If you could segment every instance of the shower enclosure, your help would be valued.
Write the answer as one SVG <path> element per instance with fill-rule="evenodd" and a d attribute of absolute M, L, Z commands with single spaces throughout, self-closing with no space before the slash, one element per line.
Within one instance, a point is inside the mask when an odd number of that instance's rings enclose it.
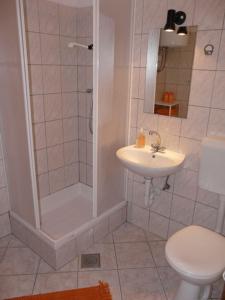
<path fill-rule="evenodd" d="M 27 57 L 30 86 L 30 93 L 34 147 L 34 153 L 36 165 L 36 176 L 40 209 L 41 229 L 47 234 L 54 239 L 60 238 L 71 231 L 71 227 L 76 228 L 92 219 L 93 204 L 92 197 L 92 179 L 93 169 L 92 165 L 93 157 L 92 103 L 93 77 L 93 54 L 92 47 L 87 48 L 93 41 L 93 6 L 71 7 L 46 0 L 37 1 L 29 0 L 24 3 L 24 14 L 27 50 Z"/>
<path fill-rule="evenodd" d="M 129 94 L 130 54 L 130 36 L 132 0 L 36 0 L 2 0 L 1 5 L 0 22 L 1 28 L 5 28 L 6 34 L 0 37 L 0 41 L 7 51 L 17 77 L 17 89 L 5 89 L 9 100 L 0 102 L 0 107 L 2 112 L 3 128 L 7 128 L 10 122 L 11 134 L 3 130 L 3 138 L 8 156 L 6 160 L 10 193 L 12 232 L 54 267 L 58 268 L 73 258 L 83 250 L 121 224 L 126 220 L 125 177 L 123 169 L 115 157 L 115 151 L 126 143 L 128 125 L 126 120 Z M 13 46 L 9 37 L 13 37 Z"/>

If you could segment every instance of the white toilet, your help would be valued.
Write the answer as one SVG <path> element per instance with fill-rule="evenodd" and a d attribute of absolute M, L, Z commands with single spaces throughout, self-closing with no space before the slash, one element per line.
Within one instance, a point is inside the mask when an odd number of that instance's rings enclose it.
<path fill-rule="evenodd" d="M 225 238 L 221 234 L 223 226 L 225 209 L 225 202 L 224 198 L 225 192 L 225 137 L 208 137 L 203 139 L 202 146 L 201 161 L 199 175 L 199 186 L 204 189 L 220 194 L 220 204 L 216 229 L 217 233 L 200 226 L 189 226 L 179 231 L 169 238 L 167 242 L 165 251 L 167 260 L 170 265 L 181 277 L 181 283 L 176 293 L 175 300 L 207 300 L 209 296 L 211 284 L 221 277 L 225 269 Z"/>

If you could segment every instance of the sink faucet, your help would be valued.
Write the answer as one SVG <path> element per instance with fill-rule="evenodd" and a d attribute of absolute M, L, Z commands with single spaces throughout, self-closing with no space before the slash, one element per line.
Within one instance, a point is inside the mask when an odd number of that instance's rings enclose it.
<path fill-rule="evenodd" d="M 156 131 L 150 130 L 149 133 L 149 135 L 156 135 L 157 137 L 156 143 L 152 143 L 151 145 L 153 152 L 153 153 L 160 152 L 165 152 L 163 151 L 167 148 L 161 146 L 161 138 L 160 134 Z"/>

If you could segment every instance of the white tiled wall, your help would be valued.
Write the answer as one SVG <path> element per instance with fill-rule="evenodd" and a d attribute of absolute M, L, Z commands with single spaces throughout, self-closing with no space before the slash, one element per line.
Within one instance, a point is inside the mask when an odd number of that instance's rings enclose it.
<path fill-rule="evenodd" d="M 92 41 L 92 8 L 79 8 L 69 7 L 45 0 L 25 0 L 25 17 L 27 40 L 28 58 L 33 119 L 33 126 L 37 175 L 39 194 L 41 198 L 80 181 L 91 186 L 92 182 L 92 137 L 89 130 L 88 123 L 91 100 L 91 94 L 86 94 L 86 89 L 92 88 L 92 52 L 82 48 L 69 49 L 68 42 L 75 41 L 89 45 Z"/>
<path fill-rule="evenodd" d="M 9 217 L 9 213 L 10 207 L 8 195 L 7 182 L 7 180 L 5 170 L 4 158 L 2 146 L 2 140 L 0 136 L 0 237 L 2 237 L 10 233 L 11 231 Z"/>
<path fill-rule="evenodd" d="M 131 126 L 129 142 L 134 143 L 137 132 L 143 126 L 146 132 L 150 129 L 158 130 L 162 137 L 162 143 L 170 149 L 185 153 L 187 158 L 183 169 L 170 179 L 171 187 L 169 191 L 163 192 L 154 202 L 151 208 L 147 209 L 144 205 L 144 189 L 143 178 L 129 174 L 128 189 L 129 208 L 128 213 L 128 220 L 163 237 L 167 237 L 179 229 L 190 224 L 199 224 L 212 229 L 215 228 L 218 206 L 218 195 L 199 189 L 198 184 L 198 176 L 200 144 L 202 137 L 213 134 L 225 135 L 225 86 L 224 82 L 225 76 L 225 27 L 224 22 L 225 0 L 192 0 L 188 1 L 174 0 L 135 0 L 135 27 L 133 49 L 133 60 L 131 110 Z M 191 85 L 190 101 L 187 120 L 143 113 L 147 45 L 148 31 L 153 28 L 162 28 L 165 24 L 168 9 L 183 10 L 187 13 L 186 25 L 198 25 L 198 29 L 193 69 L 193 79 Z M 215 50 L 212 56 L 205 56 L 203 49 L 207 43 L 213 43 Z"/>

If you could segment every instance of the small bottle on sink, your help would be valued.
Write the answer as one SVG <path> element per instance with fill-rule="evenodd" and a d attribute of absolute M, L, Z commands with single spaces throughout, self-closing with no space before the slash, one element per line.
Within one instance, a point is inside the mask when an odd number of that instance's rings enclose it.
<path fill-rule="evenodd" d="M 136 146 L 137 148 L 141 148 L 145 147 L 145 136 L 143 128 L 141 128 L 140 131 L 137 136 L 136 141 Z"/>

